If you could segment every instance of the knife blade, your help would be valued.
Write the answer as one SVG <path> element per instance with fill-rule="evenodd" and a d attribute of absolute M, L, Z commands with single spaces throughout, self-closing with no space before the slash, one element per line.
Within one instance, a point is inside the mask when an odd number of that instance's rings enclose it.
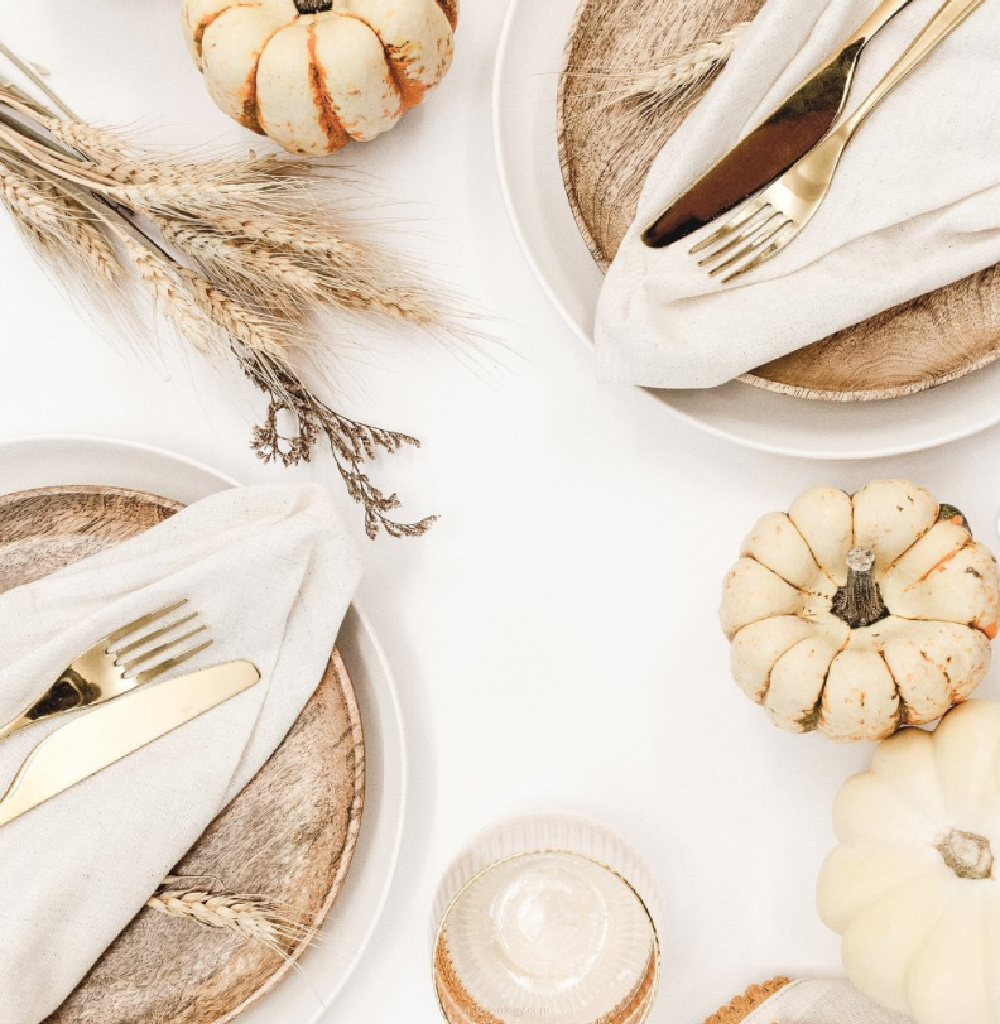
<path fill-rule="evenodd" d="M 142 689 L 102 706 L 58 729 L 37 745 L 21 767 L 0 804 L 0 828 L 111 765 L 254 686 L 261 677 L 254 664 L 240 661 L 214 667 Z"/>
<path fill-rule="evenodd" d="M 649 248 L 663 248 L 683 239 L 729 211 L 778 178 L 820 141 L 834 125 L 844 108 L 861 55 L 871 38 L 914 0 L 883 0 L 862 26 L 819 67 L 756 128 L 724 156 L 643 231 L 642 240 Z"/>

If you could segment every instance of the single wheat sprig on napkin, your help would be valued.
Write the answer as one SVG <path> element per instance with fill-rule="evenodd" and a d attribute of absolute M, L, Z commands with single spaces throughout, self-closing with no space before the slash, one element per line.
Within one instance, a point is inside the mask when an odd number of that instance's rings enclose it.
<path fill-rule="evenodd" d="M 596 105 L 588 107 L 589 115 L 601 111 L 615 104 L 626 102 L 638 102 L 644 118 L 655 118 L 661 109 L 706 86 L 725 66 L 749 26 L 748 22 L 739 22 L 716 37 L 704 39 L 676 51 L 654 64 L 623 70 L 567 68 L 565 74 L 591 78 L 594 82 L 593 95 Z"/>
<path fill-rule="evenodd" d="M 420 536 L 436 517 L 405 524 L 392 518 L 400 499 L 377 488 L 367 473 L 377 455 L 420 443 L 406 434 L 370 426 L 345 417 L 325 404 L 305 381 L 305 368 L 327 373 L 330 354 L 318 331 L 317 314 L 325 310 L 415 326 L 436 335 L 457 334 L 460 315 L 443 290 L 430 285 L 406 259 L 360 237 L 364 224 L 348 212 L 344 183 L 305 164 L 266 154 L 198 161 L 155 153 L 76 118 L 28 66 L 12 58 L 46 99 L 42 102 L 0 79 L 0 199 L 35 252 L 104 312 L 128 313 L 137 284 L 186 341 L 207 357 L 235 364 L 269 401 L 251 445 L 260 458 L 289 466 L 308 460 L 319 441 L 326 441 L 350 496 L 364 508 L 367 535 Z"/>
<path fill-rule="evenodd" d="M 286 960 L 296 949 L 315 940 L 317 930 L 297 917 L 295 910 L 277 901 L 259 895 L 209 891 L 202 885 L 186 884 L 192 880 L 169 875 L 146 904 L 148 908 L 167 917 L 192 923 L 201 927 L 227 931 L 244 939 L 262 944 Z"/>

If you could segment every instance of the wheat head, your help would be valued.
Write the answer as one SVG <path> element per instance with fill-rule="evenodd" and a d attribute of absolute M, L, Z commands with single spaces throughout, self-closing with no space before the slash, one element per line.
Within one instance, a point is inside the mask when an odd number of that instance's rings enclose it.
<path fill-rule="evenodd" d="M 280 903 L 262 896 L 227 893 L 214 893 L 184 885 L 184 879 L 172 876 L 167 878 L 145 905 L 150 909 L 167 917 L 191 922 L 201 927 L 226 931 L 247 940 L 260 943 L 286 959 L 297 948 L 315 940 L 316 930 L 298 918 L 293 910 Z"/>
<path fill-rule="evenodd" d="M 44 176 L 35 176 L 0 158 L 0 198 L 25 236 L 41 254 L 51 256 L 72 270 L 82 270 L 104 285 L 113 286 L 123 278 L 123 267 L 115 248 L 107 234 L 86 209 Z"/>

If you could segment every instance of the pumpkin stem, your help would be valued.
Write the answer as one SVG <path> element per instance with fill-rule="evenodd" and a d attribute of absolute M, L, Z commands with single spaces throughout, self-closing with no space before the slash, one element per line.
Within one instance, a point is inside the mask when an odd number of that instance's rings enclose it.
<path fill-rule="evenodd" d="M 959 878 L 971 880 L 984 880 L 993 878 L 994 857 L 989 840 L 983 836 L 958 830 L 952 830 L 937 847 L 947 865 Z"/>
<path fill-rule="evenodd" d="M 839 589 L 834 597 L 831 609 L 833 614 L 845 621 L 852 629 L 860 629 L 874 624 L 889 616 L 890 612 L 883 601 L 879 587 L 871 577 L 876 557 L 868 548 L 856 547 L 849 552 L 847 559 L 848 574 L 845 586 Z"/>
<path fill-rule="evenodd" d="M 334 4 L 334 0 L 294 0 L 294 4 L 299 14 L 304 15 L 319 14 L 328 12 L 332 10 Z"/>

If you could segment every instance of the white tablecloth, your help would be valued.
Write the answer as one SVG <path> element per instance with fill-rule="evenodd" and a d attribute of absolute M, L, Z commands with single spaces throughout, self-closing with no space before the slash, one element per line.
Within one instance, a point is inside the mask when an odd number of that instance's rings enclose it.
<path fill-rule="evenodd" d="M 1000 455 L 997 429 L 939 451 L 872 463 L 824 464 L 746 451 L 689 427 L 644 391 L 596 384 L 593 354 L 573 338 L 531 276 L 506 219 L 494 165 L 489 108 L 492 64 L 506 3 L 465 3 L 455 70 L 440 92 L 385 139 L 340 159 L 380 176 L 416 222 L 415 247 L 501 319 L 496 328 L 516 355 L 489 377 L 431 345 L 381 345 L 376 354 L 351 359 L 353 411 L 421 436 L 424 449 L 382 462 L 381 479 L 403 493 L 414 516 L 440 511 L 445 517 L 423 542 L 383 542 L 371 549 L 360 595 L 398 676 L 410 749 L 409 816 L 398 877 L 369 953 L 325 1021 L 432 1024 L 439 1020 L 430 982 L 427 917 L 436 885 L 449 860 L 475 831 L 515 812 L 552 809 L 589 814 L 619 828 L 647 856 L 661 881 L 667 917 L 663 993 L 652 1024 L 696 1024 L 748 984 L 781 972 L 828 976 L 839 968 L 838 942 L 811 910 L 816 873 L 833 840 L 829 809 L 843 777 L 867 763 L 870 751 L 781 734 L 735 689 L 715 615 L 721 579 L 756 516 L 820 481 L 853 488 L 876 476 L 908 474 L 964 508 L 980 538 L 994 542 L 1000 491 L 989 471 Z M 3 306 L 0 436 L 83 431 L 157 443 L 211 463 L 245 481 L 274 479 L 283 471 L 259 466 L 247 449 L 254 407 L 240 392 L 191 360 L 142 360 L 117 351 L 81 325 L 0 220 L 0 276 Z M 74 100 L 84 112 L 109 121 L 137 121 L 167 140 L 246 140 L 212 109 L 175 31 L 175 1 L 39 0 L 0 9 L 0 36 L 79 85 Z M 337 486 L 327 458 L 302 472 Z"/>

